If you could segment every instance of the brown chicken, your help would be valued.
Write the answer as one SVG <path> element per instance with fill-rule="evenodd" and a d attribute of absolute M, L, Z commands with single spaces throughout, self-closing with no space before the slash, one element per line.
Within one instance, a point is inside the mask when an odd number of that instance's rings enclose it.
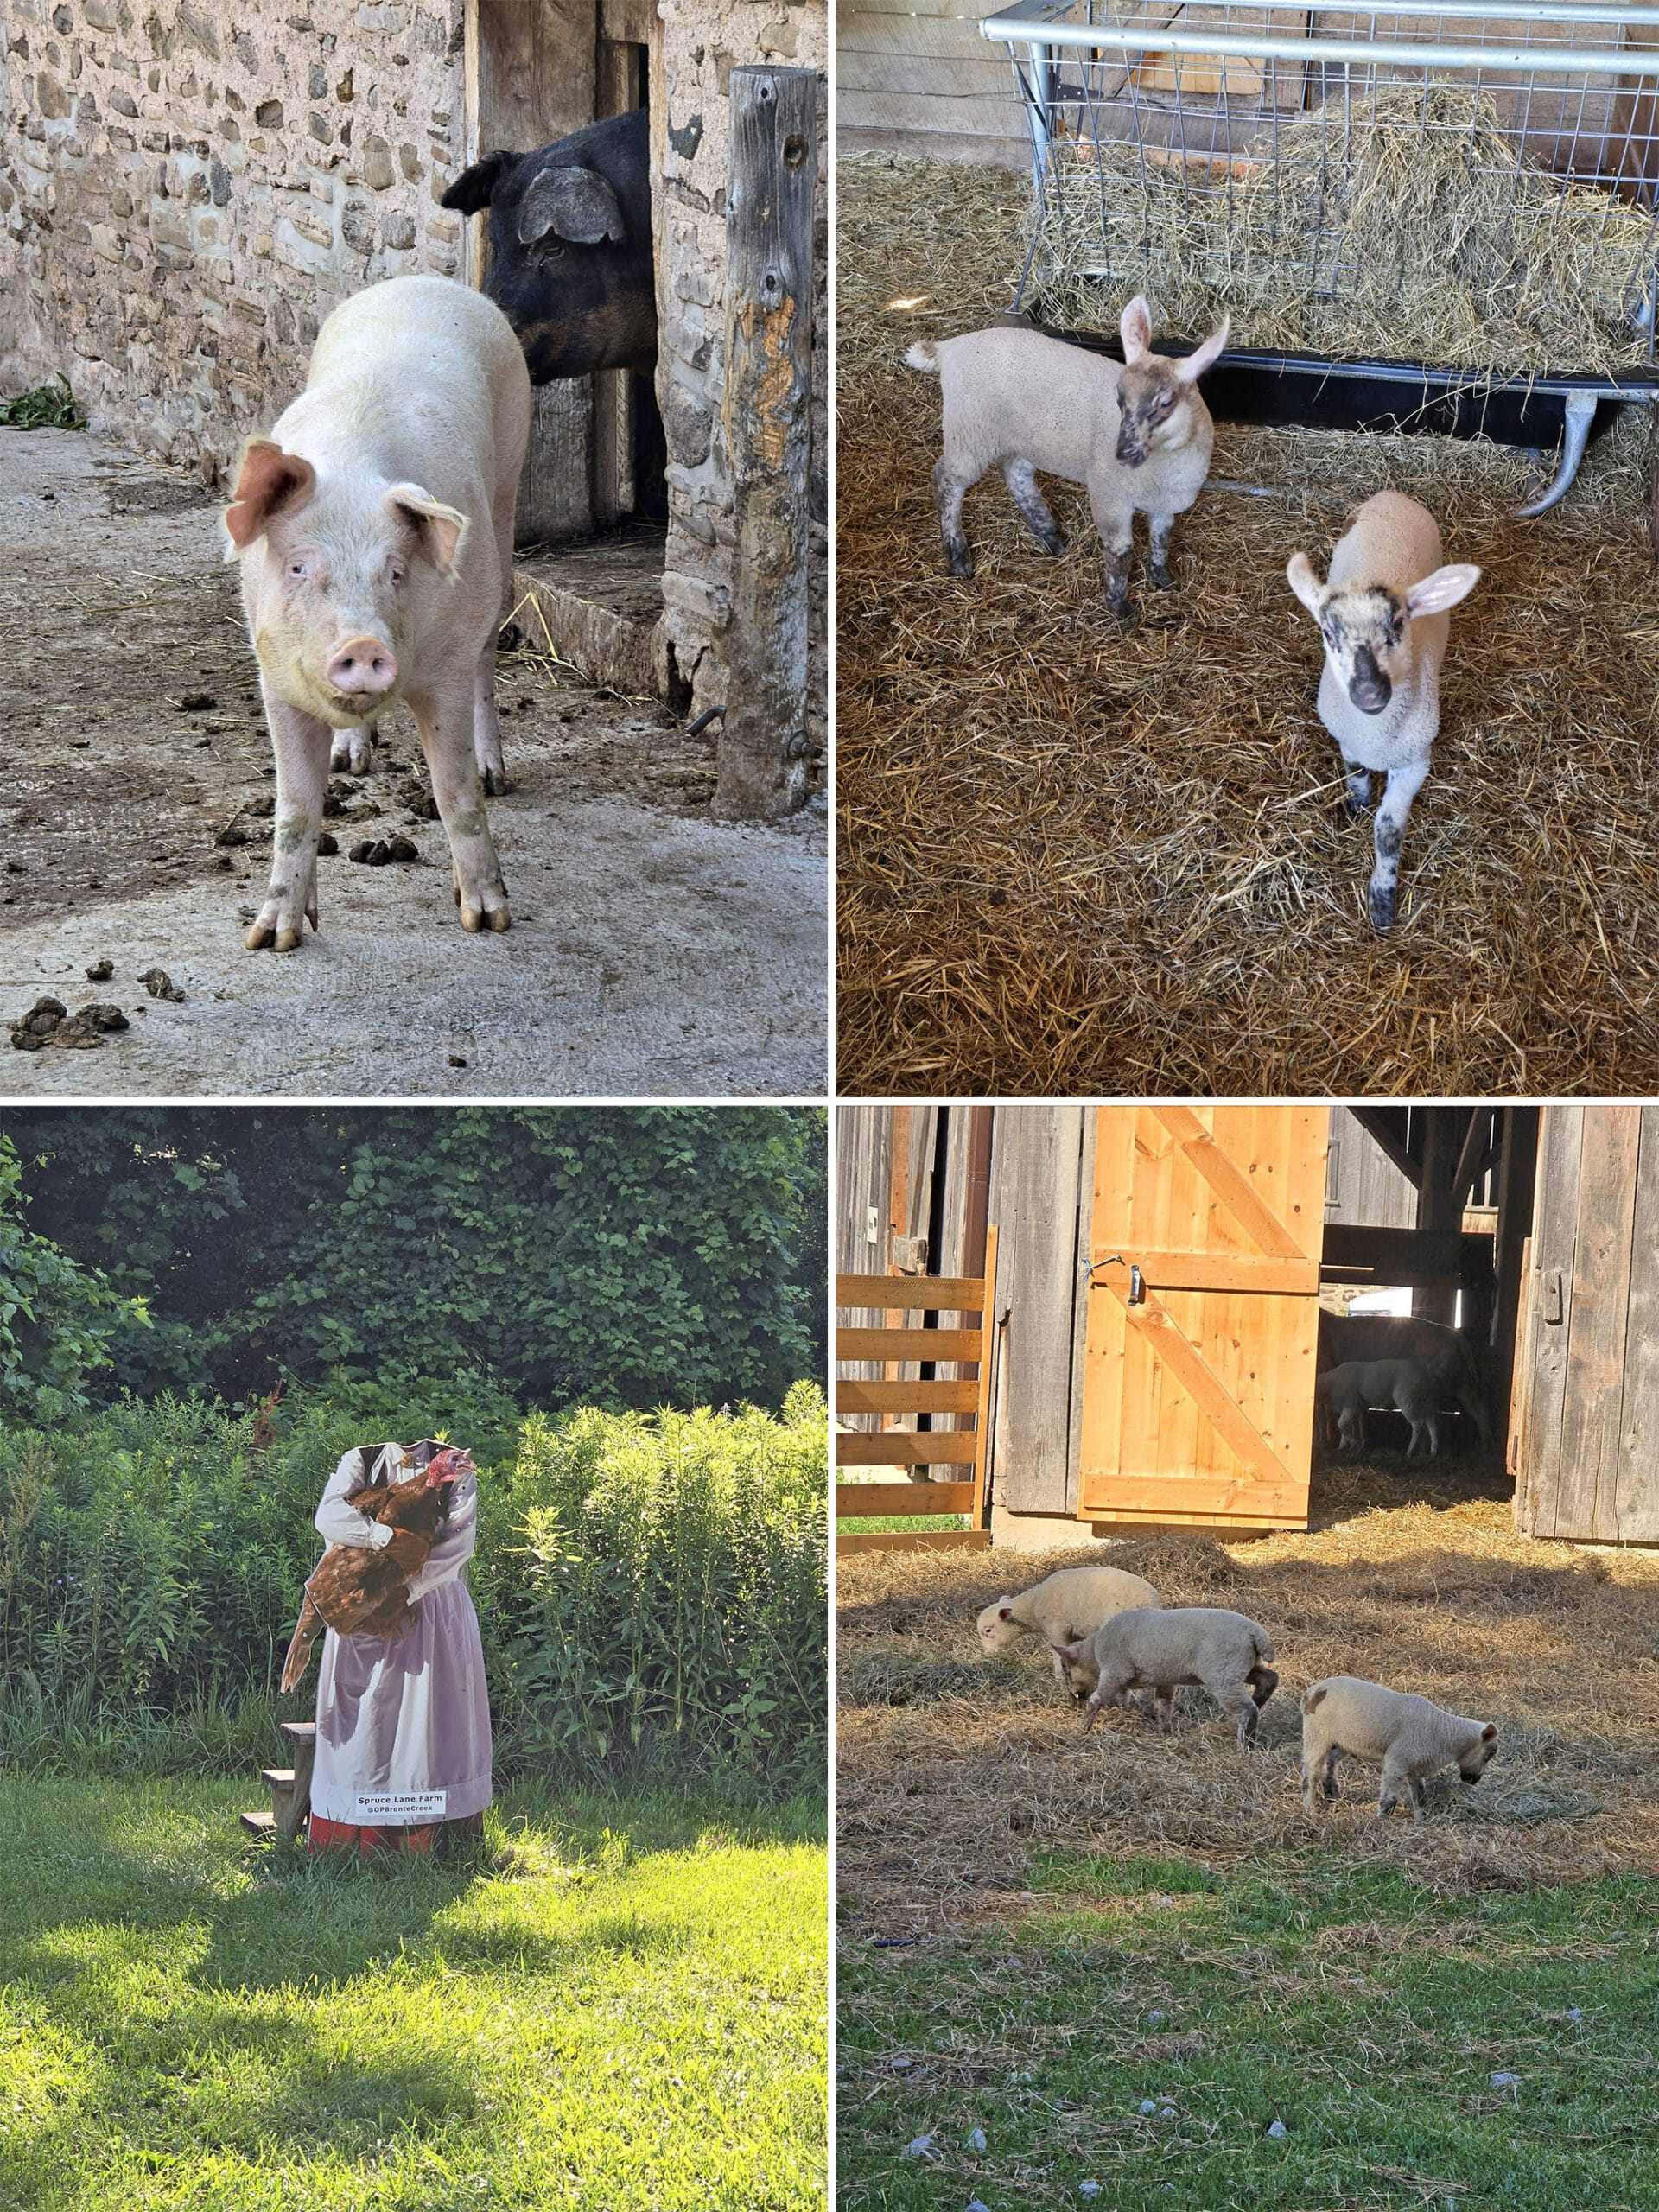
<path fill-rule="evenodd" d="M 474 1471 L 469 1452 L 440 1446 L 426 1464 L 400 1480 L 374 1479 L 378 1459 L 365 1450 L 362 1485 L 348 1493 L 346 1502 L 362 1515 L 394 1530 L 391 1543 L 379 1549 L 331 1543 L 305 1586 L 305 1597 L 283 1670 L 281 1687 L 285 1693 L 296 1688 L 306 1673 L 314 1643 L 325 1626 L 349 1635 L 400 1636 L 415 1618 L 409 1593 L 410 1580 L 425 1565 L 436 1535 L 448 1515 L 451 1487 L 461 1474 Z M 405 1452 L 403 1465 L 415 1465 L 412 1454 Z"/>

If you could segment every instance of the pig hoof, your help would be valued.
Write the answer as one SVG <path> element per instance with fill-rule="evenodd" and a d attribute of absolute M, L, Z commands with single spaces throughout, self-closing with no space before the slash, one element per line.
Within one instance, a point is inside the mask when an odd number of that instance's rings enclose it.
<path fill-rule="evenodd" d="M 302 928 L 284 926 L 276 932 L 275 949 L 278 953 L 289 952 L 299 947 L 302 941 Z"/>
<path fill-rule="evenodd" d="M 270 945 L 274 941 L 275 931 L 271 926 L 261 922 L 257 922 L 249 929 L 245 937 L 245 948 L 250 950 L 258 950 Z"/>
<path fill-rule="evenodd" d="M 508 910 L 504 907 L 490 911 L 487 918 L 490 930 L 497 933 L 505 932 L 510 926 L 510 915 Z"/>

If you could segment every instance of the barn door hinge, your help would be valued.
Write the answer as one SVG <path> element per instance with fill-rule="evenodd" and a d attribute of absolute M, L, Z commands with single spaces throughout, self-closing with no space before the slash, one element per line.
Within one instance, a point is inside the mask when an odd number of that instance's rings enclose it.
<path fill-rule="evenodd" d="M 1128 1265 L 1130 1274 L 1129 1294 L 1125 1302 L 1131 1306 L 1145 1303 L 1146 1289 L 1143 1274 L 1137 1264 L 1126 1262 L 1122 1255 L 1114 1254 L 1099 1260 L 1082 1259 L 1079 1264 L 1087 1285 L 1091 1287 L 1093 1274 L 1096 1269 L 1115 1265 Z"/>

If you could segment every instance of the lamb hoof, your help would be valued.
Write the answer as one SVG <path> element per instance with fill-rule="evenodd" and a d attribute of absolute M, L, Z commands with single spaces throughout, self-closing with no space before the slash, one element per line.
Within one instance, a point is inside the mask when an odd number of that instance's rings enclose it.
<path fill-rule="evenodd" d="M 1369 917 L 1371 927 L 1379 932 L 1386 932 L 1393 926 L 1395 914 L 1395 894 L 1392 889 L 1380 889 L 1373 886 L 1369 891 L 1368 906 Z"/>
<path fill-rule="evenodd" d="M 1066 550 L 1066 540 L 1058 530 L 1052 537 L 1045 537 L 1039 539 L 1039 545 L 1044 553 L 1052 557 L 1058 557 Z"/>
<path fill-rule="evenodd" d="M 950 555 L 948 564 L 950 575 L 954 578 L 963 580 L 971 579 L 975 572 L 971 556 L 965 553 Z"/>
<path fill-rule="evenodd" d="M 1173 572 L 1166 563 L 1153 563 L 1149 569 L 1149 578 L 1154 588 L 1163 591 L 1176 588 L 1177 581 Z"/>
<path fill-rule="evenodd" d="M 482 787 L 485 797 L 493 798 L 504 795 L 509 788 L 504 769 L 499 771 L 486 767 L 482 775 Z"/>

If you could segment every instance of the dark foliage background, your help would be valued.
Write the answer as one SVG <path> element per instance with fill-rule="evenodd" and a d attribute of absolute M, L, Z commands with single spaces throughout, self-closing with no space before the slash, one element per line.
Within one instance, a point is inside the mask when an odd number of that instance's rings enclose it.
<path fill-rule="evenodd" d="M 15 1217 L 149 1311 L 115 1316 L 108 1332 L 109 1366 L 89 1385 L 97 1398 L 202 1387 L 238 1400 L 279 1378 L 371 1377 L 390 1363 L 428 1376 L 493 1373 L 525 1405 L 631 1407 L 752 1402 L 776 1408 L 797 1377 L 823 1375 L 828 1138 L 822 1110 L 773 1108 L 3 1109 L 0 1130 L 15 1148 L 26 1206 Z"/>

